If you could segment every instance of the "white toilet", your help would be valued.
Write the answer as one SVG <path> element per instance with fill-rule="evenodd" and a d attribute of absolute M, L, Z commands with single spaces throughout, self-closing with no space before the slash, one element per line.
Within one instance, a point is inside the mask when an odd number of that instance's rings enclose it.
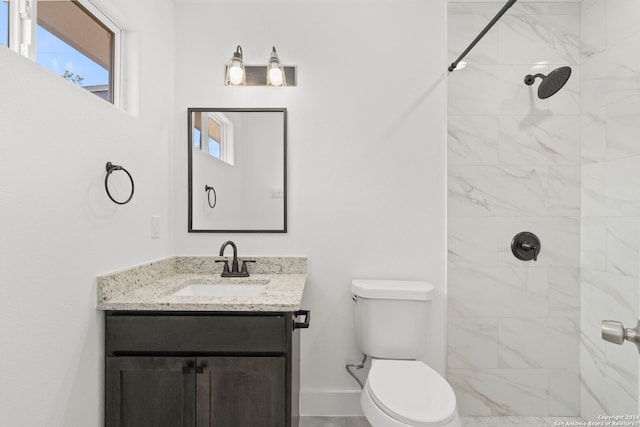
<path fill-rule="evenodd" d="M 370 371 L 361 395 L 361 403 L 364 414 L 373 427 L 461 427 L 461 422 L 457 411 L 455 394 L 445 379 L 423 362 L 416 360 L 425 343 L 426 331 L 434 289 L 431 284 L 424 282 L 385 280 L 352 280 L 352 288 L 355 304 L 355 323 L 358 348 L 365 354 L 373 358 Z"/>

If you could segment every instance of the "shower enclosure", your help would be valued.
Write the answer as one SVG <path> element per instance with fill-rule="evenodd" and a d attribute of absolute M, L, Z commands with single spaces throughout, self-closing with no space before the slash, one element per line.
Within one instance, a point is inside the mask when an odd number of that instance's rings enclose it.
<path fill-rule="evenodd" d="M 632 329 L 640 318 L 640 0 L 600 0 L 532 2 L 518 0 L 464 58 L 466 65 L 448 73 L 448 378 L 455 391 L 462 416 L 580 416 L 589 421 L 599 417 L 638 414 L 638 377 L 640 356 L 634 344 L 615 345 L 601 340 L 601 321 L 619 320 Z M 448 2 L 448 61 L 454 61 L 507 1 L 493 2 Z M 537 234 L 542 246 L 536 262 L 514 258 L 510 246 L 513 236 L 523 231 Z"/>

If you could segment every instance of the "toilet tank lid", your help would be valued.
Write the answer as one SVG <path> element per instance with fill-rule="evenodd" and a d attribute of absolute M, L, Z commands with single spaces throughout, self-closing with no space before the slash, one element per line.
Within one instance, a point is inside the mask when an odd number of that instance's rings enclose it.
<path fill-rule="evenodd" d="M 386 280 L 356 279 L 352 281 L 351 290 L 353 294 L 359 297 L 374 299 L 420 300 L 424 301 L 433 299 L 434 290 L 434 286 L 428 282 L 420 281 Z"/>

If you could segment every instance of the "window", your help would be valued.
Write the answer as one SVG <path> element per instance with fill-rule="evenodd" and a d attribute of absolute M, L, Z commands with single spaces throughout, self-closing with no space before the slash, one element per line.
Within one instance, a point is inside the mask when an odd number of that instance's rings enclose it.
<path fill-rule="evenodd" d="M 8 20 L 15 19 L 17 27 L 22 27 L 15 33 L 22 35 L 22 40 L 9 40 L 9 47 L 34 60 L 39 64 L 75 84 L 114 104 L 118 104 L 119 84 L 118 66 L 119 62 L 119 46 L 121 30 L 105 16 L 88 0 L 13 0 L 17 7 L 8 8 Z M 34 24 L 32 19 L 34 15 L 38 18 Z"/>
<path fill-rule="evenodd" d="M 113 71 L 114 32 L 102 25 L 100 21 L 77 2 L 73 1 L 39 1 L 37 14 L 36 57 L 38 63 L 76 84 L 83 87 L 108 101 L 113 102 L 113 92 L 111 82 Z"/>
<path fill-rule="evenodd" d="M 221 113 L 211 112 L 194 112 L 193 119 L 192 139 L 194 149 L 202 151 L 229 164 L 233 164 L 233 123 Z"/>
<path fill-rule="evenodd" d="M 201 146 L 201 134 L 200 129 L 201 125 L 197 121 L 193 129 L 193 139 L 192 137 L 193 144 L 195 149 L 200 150 Z M 196 113 L 196 115 L 200 114 L 201 113 Z"/>
<path fill-rule="evenodd" d="M 8 0 L 0 0 L 0 45 L 4 46 L 8 46 L 9 26 L 9 7 Z"/>

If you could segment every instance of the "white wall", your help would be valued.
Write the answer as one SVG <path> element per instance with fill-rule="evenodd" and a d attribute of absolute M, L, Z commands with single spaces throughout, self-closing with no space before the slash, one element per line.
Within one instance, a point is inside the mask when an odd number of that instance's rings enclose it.
<path fill-rule="evenodd" d="M 238 245 L 240 255 L 307 255 L 309 260 L 309 271 L 303 306 L 313 311 L 311 328 L 302 332 L 302 410 L 304 414 L 359 414 L 358 385 L 345 371 L 344 364 L 361 359 L 354 343 L 350 283 L 353 278 L 389 278 L 430 280 L 437 289 L 429 332 L 430 343 L 426 360 L 441 373 L 445 372 L 445 170 L 445 24 L 446 20 L 445 1 L 395 0 L 356 1 L 288 2 L 264 4 L 227 2 L 177 4 L 176 30 L 175 181 L 175 253 L 180 255 L 216 253 L 224 240 L 233 239 Z M 188 107 L 287 107 L 289 112 L 288 143 L 289 233 L 276 235 L 234 234 L 187 234 L 186 111 Z M 298 66 L 298 86 L 286 88 L 229 88 L 224 86 L 224 67 L 238 43 L 243 47 L 246 64 L 265 64 L 274 44 L 284 64 Z"/>
<path fill-rule="evenodd" d="M 193 184 L 192 190 L 193 206 L 193 220 L 192 224 L 194 229 L 217 229 L 216 224 L 224 224 L 225 229 L 237 229 L 238 222 L 243 223 L 244 215 L 239 215 L 233 212 L 242 203 L 229 203 L 229 200 L 234 200 L 234 195 L 241 194 L 241 182 L 239 178 L 240 168 L 227 164 L 205 152 L 200 150 L 192 150 Z M 205 186 L 214 186 L 215 194 L 205 192 Z M 209 204 L 209 200 L 215 204 L 213 210 Z"/>
<path fill-rule="evenodd" d="M 234 120 L 239 114 L 242 118 L 236 128 L 240 137 L 236 146 L 237 164 L 242 162 L 245 170 L 243 174 L 244 182 L 241 190 L 244 194 L 244 209 L 248 217 L 257 219 L 253 228 L 263 230 L 283 229 L 284 200 L 280 198 L 272 198 L 272 192 L 276 190 L 283 191 L 284 172 L 283 143 L 284 139 L 283 122 L 283 114 L 275 113 L 253 114 L 247 117 L 239 113 L 229 115 Z"/>
<path fill-rule="evenodd" d="M 127 36 L 138 45 L 128 50 L 129 64 L 127 84 L 138 82 L 128 103 L 138 113 L 137 117 L 119 110 L 39 66 L 0 46 L 0 245 L 0 425 L 28 427 L 103 426 L 104 374 L 103 313 L 96 311 L 96 275 L 171 254 L 171 164 L 173 85 L 173 56 L 174 22 L 172 1 L 102 0 L 105 11 L 134 33 Z M 124 165 L 133 175 L 136 185 L 135 195 L 129 205 L 117 206 L 107 199 L 103 186 L 106 161 Z M 150 240 L 150 214 L 161 216 L 161 239 Z"/>

